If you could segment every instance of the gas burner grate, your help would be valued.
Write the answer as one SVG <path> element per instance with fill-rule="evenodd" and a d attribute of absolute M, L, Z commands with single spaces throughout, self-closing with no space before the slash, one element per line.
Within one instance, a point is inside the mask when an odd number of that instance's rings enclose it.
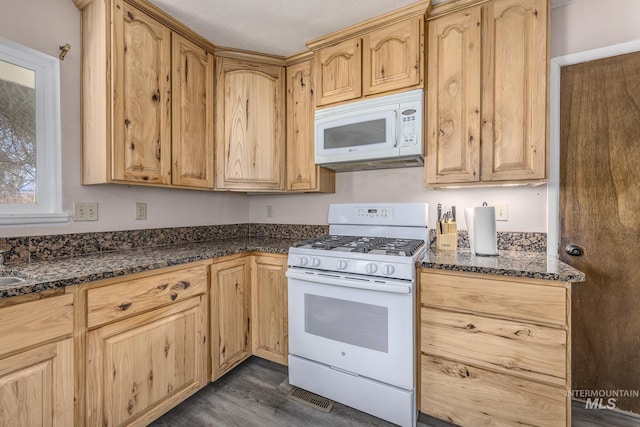
<path fill-rule="evenodd" d="M 294 244 L 294 247 L 322 250 L 328 250 L 340 252 L 368 253 L 375 254 L 403 256 L 413 256 L 424 244 L 424 240 L 381 237 L 351 236 L 330 235 L 328 236 L 307 240 Z"/>

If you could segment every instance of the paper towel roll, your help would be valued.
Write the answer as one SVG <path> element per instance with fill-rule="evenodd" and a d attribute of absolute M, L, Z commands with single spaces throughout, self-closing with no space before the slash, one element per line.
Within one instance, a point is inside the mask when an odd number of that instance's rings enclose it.
<path fill-rule="evenodd" d="M 497 255 L 497 239 L 495 215 L 495 208 L 491 206 L 484 206 L 480 207 L 474 207 L 465 209 L 465 216 L 471 249 L 476 255 L 492 256 Z"/>

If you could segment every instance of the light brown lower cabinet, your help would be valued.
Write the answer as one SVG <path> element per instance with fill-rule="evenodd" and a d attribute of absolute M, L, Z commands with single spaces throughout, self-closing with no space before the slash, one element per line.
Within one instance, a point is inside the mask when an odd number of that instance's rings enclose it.
<path fill-rule="evenodd" d="M 287 279 L 285 275 L 287 267 L 287 255 L 270 255 L 268 256 L 253 256 L 251 265 L 252 321 L 252 354 L 287 366 L 288 354 L 288 294 Z"/>
<path fill-rule="evenodd" d="M 0 309 L 0 426 L 72 426 L 74 421 L 74 374 L 73 351 L 73 295 L 68 294 L 11 306 Z"/>
<path fill-rule="evenodd" d="M 461 426 L 527 425 L 532 426 L 571 426 L 570 283 L 440 271 L 423 269 L 419 275 L 420 286 L 419 381 L 419 407 L 422 412 Z"/>
<path fill-rule="evenodd" d="M 95 426 L 146 425 L 206 385 L 208 381 L 207 266 L 180 269 L 89 289 L 86 295 L 89 329 L 86 335 L 86 425 Z"/>
<path fill-rule="evenodd" d="M 250 257 L 242 256 L 232 256 L 229 260 L 218 261 L 211 265 L 211 277 L 210 298 L 211 302 L 210 317 L 212 335 L 211 340 L 211 353 L 212 367 L 211 380 L 214 381 L 229 371 L 251 355 L 250 320 L 251 285 L 250 262 Z"/>

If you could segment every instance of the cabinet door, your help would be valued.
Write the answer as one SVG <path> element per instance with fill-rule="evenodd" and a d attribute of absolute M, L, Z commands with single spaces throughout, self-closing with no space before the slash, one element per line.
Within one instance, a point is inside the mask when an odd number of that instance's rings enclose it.
<path fill-rule="evenodd" d="M 286 365 L 288 356 L 288 308 L 287 279 L 285 275 L 287 264 L 287 256 L 254 256 L 252 263 L 251 283 L 253 329 L 252 334 L 252 350 L 253 354 L 281 364 Z"/>
<path fill-rule="evenodd" d="M 226 58 L 218 58 L 216 63 L 217 73 L 217 139 L 216 188 L 220 189 L 255 190 L 284 190 L 285 155 L 284 102 L 284 67 Z"/>
<path fill-rule="evenodd" d="M 363 37 L 363 89 L 364 95 L 373 94 L 417 85 L 422 82 L 423 71 L 424 43 L 423 35 L 424 21 L 422 17 L 418 17 L 401 22 L 370 32 Z"/>
<path fill-rule="evenodd" d="M 46 426 L 61 427 L 73 425 L 74 415 L 74 381 L 73 358 L 73 339 L 68 339 L 41 346 L 5 359 L 0 360 L 0 426 Z"/>
<path fill-rule="evenodd" d="M 115 426 L 124 425 L 145 425 L 207 384 L 207 350 L 206 297 L 199 296 L 163 308 L 107 325 L 86 334 L 87 379 L 87 425 Z"/>
<path fill-rule="evenodd" d="M 170 73 L 171 33 L 169 29 L 123 1 L 119 0 L 115 4 L 114 12 L 113 53 L 114 105 L 113 128 L 113 176 L 115 180 L 139 183 L 162 184 L 170 184 L 171 124 Z"/>
<path fill-rule="evenodd" d="M 480 50 L 481 34 L 481 7 L 475 7 L 430 21 L 428 34 L 427 145 L 427 158 L 425 170 L 427 184 L 472 182 L 480 180 L 480 148 L 481 54 Z"/>
<path fill-rule="evenodd" d="M 250 330 L 250 260 L 246 256 L 238 259 L 216 263 L 211 266 L 211 308 L 210 312 L 212 337 L 211 344 L 212 372 L 212 380 L 216 379 L 251 355 Z"/>
<path fill-rule="evenodd" d="M 354 38 L 319 50 L 315 53 L 314 66 L 315 79 L 317 92 L 316 105 L 320 106 L 342 101 L 360 98 L 362 94 L 361 63 L 361 38 Z"/>
<path fill-rule="evenodd" d="M 548 0 L 496 0 L 486 4 L 483 17 L 484 38 L 483 43 L 483 124 L 482 137 L 483 153 L 482 176 L 483 181 L 542 179 L 546 177 L 547 117 L 548 45 Z"/>
<path fill-rule="evenodd" d="M 172 107 L 173 111 L 172 128 L 172 181 L 173 185 L 207 188 L 213 188 L 214 146 L 214 135 L 213 118 L 214 98 L 213 85 L 214 73 L 213 69 L 214 63 L 213 56 L 193 43 L 174 33 L 172 47 Z"/>
<path fill-rule="evenodd" d="M 312 70 L 312 61 L 308 60 L 289 66 L 286 71 L 287 107 L 287 132 L 286 136 L 287 152 L 287 184 L 286 189 L 290 191 L 302 191 L 335 192 L 335 172 L 315 165 L 314 156 L 314 114 L 315 110 L 314 85 Z"/>

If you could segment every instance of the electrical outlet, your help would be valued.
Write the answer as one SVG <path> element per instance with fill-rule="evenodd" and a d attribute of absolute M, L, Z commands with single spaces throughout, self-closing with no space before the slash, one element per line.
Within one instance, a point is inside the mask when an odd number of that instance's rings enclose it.
<path fill-rule="evenodd" d="M 272 205 L 267 205 L 266 208 L 266 216 L 269 218 L 273 217 L 273 212 Z"/>
<path fill-rule="evenodd" d="M 143 202 L 137 202 L 136 205 L 136 214 L 135 219 L 138 220 L 146 220 L 147 218 L 147 204 Z"/>
<path fill-rule="evenodd" d="M 98 221 L 98 202 L 75 202 L 74 205 L 74 221 Z"/>
<path fill-rule="evenodd" d="M 501 203 L 499 204 L 494 204 L 495 210 L 496 221 L 507 221 L 508 219 L 508 205 L 505 203 Z"/>

